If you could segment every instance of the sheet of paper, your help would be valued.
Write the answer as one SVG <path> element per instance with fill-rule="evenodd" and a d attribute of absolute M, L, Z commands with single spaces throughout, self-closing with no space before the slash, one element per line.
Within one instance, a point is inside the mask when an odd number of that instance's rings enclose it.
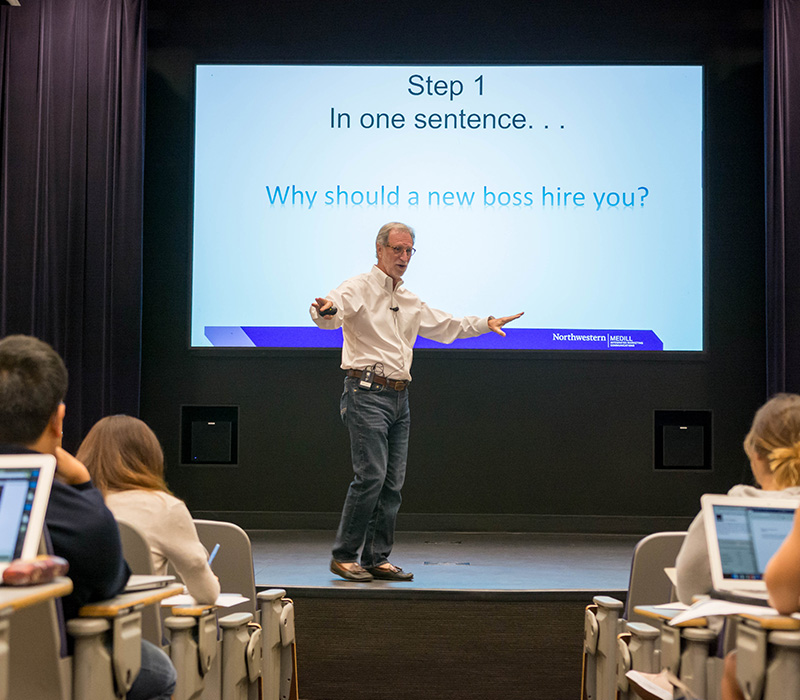
<path fill-rule="evenodd" d="M 162 607 L 185 606 L 198 605 L 197 601 L 191 596 L 186 594 L 180 594 L 165 599 L 161 601 Z M 222 593 L 215 602 L 216 607 L 229 607 L 246 602 L 250 599 L 238 594 Z"/>
<path fill-rule="evenodd" d="M 659 700 L 673 700 L 673 687 L 664 673 L 657 674 L 647 673 L 631 670 L 626 673 L 626 676 L 632 684 L 649 693 L 651 698 L 656 698 Z"/>
<path fill-rule="evenodd" d="M 679 610 L 683 611 L 689 609 L 690 606 L 686 604 L 679 601 L 674 601 L 676 602 L 665 603 L 649 606 L 648 607 L 653 609 L 662 610 Z"/>
<path fill-rule="evenodd" d="M 764 617 L 773 615 L 779 616 L 778 612 L 772 608 L 760 605 L 752 605 L 715 599 L 704 599 L 694 604 L 683 612 L 671 619 L 669 624 L 674 626 L 683 622 L 704 617 L 747 613 Z"/>

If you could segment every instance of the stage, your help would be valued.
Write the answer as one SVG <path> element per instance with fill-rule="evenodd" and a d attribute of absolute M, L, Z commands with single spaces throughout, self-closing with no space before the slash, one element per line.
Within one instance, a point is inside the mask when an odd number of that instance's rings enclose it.
<path fill-rule="evenodd" d="M 280 587 L 295 601 L 300 691 L 302 700 L 378 700 L 393 698 L 513 699 L 574 700 L 579 694 L 584 608 L 597 593 L 624 599 L 632 552 L 641 535 L 503 533 L 399 532 L 391 560 L 416 576 L 411 583 L 375 582 L 359 584 L 342 580 L 328 571 L 333 533 L 328 531 L 302 531 L 250 530 L 257 588 Z"/>

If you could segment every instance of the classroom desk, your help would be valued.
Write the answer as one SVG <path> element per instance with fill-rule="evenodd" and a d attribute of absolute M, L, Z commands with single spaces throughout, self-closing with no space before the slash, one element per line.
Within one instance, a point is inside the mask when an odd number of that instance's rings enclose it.
<path fill-rule="evenodd" d="M 749 613 L 738 613 L 737 617 L 756 623 L 762 629 L 772 631 L 793 631 L 800 630 L 800 619 L 792 617 L 780 615 L 760 615 Z"/>
<path fill-rule="evenodd" d="M 635 611 L 641 615 L 659 622 L 661 649 L 660 666 L 678 677 L 688 687 L 692 694 L 698 697 L 716 697 L 709 693 L 709 688 L 719 686 L 718 678 L 721 668 L 718 664 L 709 664 L 710 646 L 716 643 L 718 635 L 714 630 L 708 628 L 708 618 L 699 618 L 685 621 L 674 626 L 668 623 L 685 609 L 659 606 L 636 606 Z"/>
<path fill-rule="evenodd" d="M 204 604 L 196 603 L 198 604 L 176 605 L 170 606 L 170 611 L 173 616 L 177 616 L 200 617 L 210 612 L 215 610 L 217 606 L 213 604 Z"/>
<path fill-rule="evenodd" d="M 0 586 L 0 700 L 6 700 L 9 692 L 9 675 L 10 629 L 9 618 L 15 611 L 34 606 L 52 599 L 68 595 L 73 589 L 73 582 L 68 577 L 57 577 L 52 582 L 28 586 Z"/>
<path fill-rule="evenodd" d="M 735 615 L 738 620 L 735 644 L 737 650 L 736 677 L 740 687 L 747 690 L 747 697 L 763 697 L 768 700 L 800 697 L 800 620 L 786 616 L 743 612 Z"/>
<path fill-rule="evenodd" d="M 15 610 L 25 608 L 53 598 L 65 596 L 72 592 L 73 586 L 72 581 L 66 577 L 58 577 L 51 582 L 30 586 L 0 586 L 0 610 L 8 609 Z"/>
<path fill-rule="evenodd" d="M 659 606 L 653 606 L 645 605 L 643 606 L 636 606 L 634 609 L 637 613 L 660 622 L 668 622 L 674 617 L 683 611 L 683 609 L 675 608 L 666 608 Z M 706 618 L 699 618 L 687 621 L 675 626 L 680 628 L 689 627 L 706 627 L 708 623 Z"/>
<path fill-rule="evenodd" d="M 79 617 L 114 617 L 122 615 L 147 605 L 156 604 L 164 599 L 182 592 L 183 584 L 175 583 L 159 588 L 121 594 L 110 600 L 94 602 L 81 607 L 79 611 Z"/>
<path fill-rule="evenodd" d="M 752 621 L 765 630 L 778 630 L 789 631 L 800 630 L 800 619 L 794 617 L 778 615 L 773 613 L 761 615 L 754 613 L 733 613 L 733 616 Z M 663 608 L 654 606 L 637 606 L 635 609 L 638 613 L 658 621 L 667 622 L 682 611 L 678 609 Z M 675 627 L 706 627 L 709 618 L 698 618 L 680 624 Z"/>
<path fill-rule="evenodd" d="M 800 644 L 800 619 L 776 614 L 765 609 L 764 614 L 750 611 L 729 614 L 734 624 L 730 625 L 723 644 L 726 650 L 738 648 L 737 678 L 740 686 L 751 688 L 754 696 L 759 695 L 766 683 L 774 694 L 769 697 L 800 697 L 800 676 L 789 669 L 795 669 L 797 649 Z M 698 652 L 697 660 L 693 665 L 689 675 L 697 676 L 694 684 L 685 675 L 684 662 L 680 664 L 682 648 L 679 636 L 701 634 L 690 629 L 705 626 L 708 618 L 692 619 L 673 628 L 667 623 L 679 613 L 678 609 L 662 608 L 651 606 L 637 606 L 636 610 L 641 614 L 661 622 L 662 666 L 675 673 L 680 668 L 681 680 L 687 681 L 695 694 L 703 695 L 703 684 L 709 694 L 711 686 L 718 689 L 722 673 L 722 661 L 709 668 L 703 654 Z M 783 662 L 767 664 L 767 646 L 772 649 L 772 655 L 782 655 Z M 701 672 L 704 666 L 710 675 Z"/>

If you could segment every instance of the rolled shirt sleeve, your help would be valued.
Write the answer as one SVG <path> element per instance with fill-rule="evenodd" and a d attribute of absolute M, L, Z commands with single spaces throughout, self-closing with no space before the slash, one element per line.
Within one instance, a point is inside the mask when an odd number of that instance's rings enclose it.
<path fill-rule="evenodd" d="M 455 317 L 448 313 L 429 307 L 426 303 L 421 303 L 419 335 L 428 339 L 448 344 L 457 339 L 473 337 L 489 332 L 488 317 L 484 318 L 473 316 Z"/>

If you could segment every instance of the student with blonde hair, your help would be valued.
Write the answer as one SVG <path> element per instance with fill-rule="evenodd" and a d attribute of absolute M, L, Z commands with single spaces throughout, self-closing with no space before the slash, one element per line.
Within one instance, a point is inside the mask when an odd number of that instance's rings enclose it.
<path fill-rule="evenodd" d="M 750 450 L 767 465 L 770 471 L 781 484 L 794 484 L 800 482 L 800 407 L 800 396 L 783 394 L 776 397 L 765 405 L 756 415 L 753 426 L 745 441 L 745 448 Z M 787 615 L 800 610 L 800 508 L 796 511 L 792 529 L 765 569 L 764 578 L 768 592 L 770 605 L 782 614 Z M 727 655 L 721 685 L 721 700 L 746 700 L 736 678 L 736 652 Z"/>
<path fill-rule="evenodd" d="M 730 489 L 728 495 L 741 497 L 800 498 L 800 396 L 795 394 L 778 394 L 768 401 L 756 412 L 751 428 L 744 440 L 744 450 L 749 459 L 752 472 L 758 487 L 739 484 Z M 693 596 L 710 593 L 712 586 L 708 552 L 702 514 L 699 514 L 692 523 L 676 560 L 677 576 L 677 595 L 682 602 L 690 604 Z"/>
<path fill-rule="evenodd" d="M 172 564 L 191 594 L 199 603 L 212 604 L 220 594 L 220 584 L 207 562 L 208 553 L 200 542 L 190 513 L 184 502 L 172 495 L 164 479 L 164 458 L 161 446 L 153 431 L 141 420 L 127 415 L 114 415 L 102 419 L 93 426 L 79 447 L 76 457 L 86 465 L 96 486 L 103 494 L 106 504 L 117 519 L 131 523 L 143 532 L 149 544 L 155 572 L 166 575 L 168 563 Z"/>

